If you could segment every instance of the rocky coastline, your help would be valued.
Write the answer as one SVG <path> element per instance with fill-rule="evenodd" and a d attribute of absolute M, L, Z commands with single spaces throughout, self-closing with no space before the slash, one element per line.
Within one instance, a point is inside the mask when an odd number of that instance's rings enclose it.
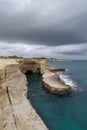
<path fill-rule="evenodd" d="M 47 70 L 45 73 L 46 74 L 43 74 L 42 78 L 43 76 L 43 81 L 42 79 L 43 83 L 44 88 L 45 88 L 50 92 L 54 94 L 60 94 L 58 95 L 68 94 L 74 91 L 75 90 L 71 89 L 73 88 L 68 85 L 64 84 L 64 82 L 62 82 L 59 76 L 55 73 L 51 72 Z"/>
<path fill-rule="evenodd" d="M 36 112 L 31 105 L 30 101 L 27 98 L 27 82 L 26 75 L 25 77 L 26 72 L 30 71 L 33 73 L 41 73 L 42 75 L 43 85 L 46 89 L 52 93 L 63 94 L 72 92 L 73 90 L 71 87 L 64 84 L 55 73 L 59 69 L 47 66 L 47 60 L 45 59 L 4 59 L 0 59 L 0 130 L 48 130 L 48 129 L 43 122 L 39 116 Z M 64 69 L 60 69 L 63 70 L 64 72 Z"/>

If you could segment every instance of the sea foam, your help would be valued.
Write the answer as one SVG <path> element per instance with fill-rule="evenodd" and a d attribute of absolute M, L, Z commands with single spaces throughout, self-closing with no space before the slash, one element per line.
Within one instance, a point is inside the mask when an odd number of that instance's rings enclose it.
<path fill-rule="evenodd" d="M 57 73 L 62 81 L 67 85 L 68 85 L 75 88 L 77 86 L 75 82 L 71 79 L 71 77 L 63 72 L 57 72 Z"/>

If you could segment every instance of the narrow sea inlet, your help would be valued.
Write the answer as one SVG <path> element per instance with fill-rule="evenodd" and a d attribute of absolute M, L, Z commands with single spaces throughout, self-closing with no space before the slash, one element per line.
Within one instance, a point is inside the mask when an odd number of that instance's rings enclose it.
<path fill-rule="evenodd" d="M 66 69 L 66 72 L 62 73 L 62 79 L 65 78 L 65 82 L 67 82 L 73 86 L 71 87 L 75 87 L 76 91 L 76 92 L 73 93 L 68 95 L 62 96 L 54 95 L 49 93 L 43 88 L 40 74 L 29 74 L 28 72 L 27 76 L 29 81 L 29 86 L 27 95 L 30 100 L 32 105 L 40 116 L 49 129 L 50 130 L 87 130 L 87 61 L 71 61 L 67 62 L 50 62 L 49 65 L 58 67 L 62 68 L 61 67 Z"/>

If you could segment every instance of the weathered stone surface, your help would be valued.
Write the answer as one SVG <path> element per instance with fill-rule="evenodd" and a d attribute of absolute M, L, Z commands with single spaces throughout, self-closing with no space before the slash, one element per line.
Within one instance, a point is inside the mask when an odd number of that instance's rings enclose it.
<path fill-rule="evenodd" d="M 47 127 L 46 127 L 41 119 L 36 112 L 32 107 L 30 102 L 28 101 L 26 97 L 27 89 L 27 83 L 26 76 L 22 73 L 27 73 L 25 72 L 30 71 L 34 73 L 41 73 L 43 78 L 43 83 L 44 87 L 52 93 L 62 94 L 71 92 L 73 91 L 71 87 L 67 85 L 65 85 L 55 73 L 52 73 L 58 71 L 58 69 L 47 66 L 47 60 L 45 59 L 0 59 L 0 130 L 47 130 Z"/>
<path fill-rule="evenodd" d="M 42 75 L 43 79 L 42 82 L 43 80 L 43 85 L 49 92 L 57 94 L 66 94 L 71 92 L 74 90 L 69 86 L 64 84 L 60 79 L 57 74 L 54 73 L 47 70 L 43 75 L 43 77 Z"/>
<path fill-rule="evenodd" d="M 47 129 L 43 122 L 37 114 L 35 110 L 32 107 L 30 103 L 27 99 L 26 97 L 27 89 L 27 83 L 26 76 L 20 71 L 19 64 L 14 60 L 6 60 L 5 58 L 5 62 L 3 59 L 3 63 L 2 65 L 2 60 L 0 60 L 0 68 L 3 72 L 4 74 L 2 75 L 3 77 L 0 83 L 0 130 L 47 130 Z"/>
<path fill-rule="evenodd" d="M 24 73 L 27 73 L 25 72 L 30 71 L 34 73 L 39 73 L 40 72 L 40 68 L 39 61 L 31 59 L 24 59 L 19 61 L 21 71 Z"/>
<path fill-rule="evenodd" d="M 3 81 L 4 83 L 5 77 L 5 69 L 1 70 L 3 69 L 0 69 L 0 85 Z"/>
<path fill-rule="evenodd" d="M 65 71 L 65 69 L 63 68 L 59 68 L 47 66 L 47 70 L 52 71 L 50 72 L 55 72 L 55 73 L 59 71 Z"/>

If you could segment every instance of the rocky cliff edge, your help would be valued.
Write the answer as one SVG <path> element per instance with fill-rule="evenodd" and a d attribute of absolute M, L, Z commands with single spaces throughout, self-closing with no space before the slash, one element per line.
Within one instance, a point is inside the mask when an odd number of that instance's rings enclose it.
<path fill-rule="evenodd" d="M 64 69 L 59 69 L 47 66 L 47 60 L 43 59 L 0 59 L 0 130 L 47 130 L 47 128 L 44 124 L 43 122 L 34 109 L 33 109 L 29 100 L 27 100 L 27 80 L 25 74 L 28 70 L 29 71 L 33 73 L 38 73 L 42 74 L 42 77 L 43 85 L 49 92 L 54 93 L 61 94 L 68 93 L 72 92 L 73 89 L 69 86 L 65 85 L 56 74 L 55 72 L 58 71 L 64 71 Z"/>
<path fill-rule="evenodd" d="M 32 107 L 30 103 L 27 99 L 26 97 L 27 89 L 27 82 L 26 77 L 20 70 L 20 66 L 17 60 L 5 59 L 0 59 L 0 130 L 47 130 L 47 129 L 43 122 L 37 114 L 36 112 Z"/>

